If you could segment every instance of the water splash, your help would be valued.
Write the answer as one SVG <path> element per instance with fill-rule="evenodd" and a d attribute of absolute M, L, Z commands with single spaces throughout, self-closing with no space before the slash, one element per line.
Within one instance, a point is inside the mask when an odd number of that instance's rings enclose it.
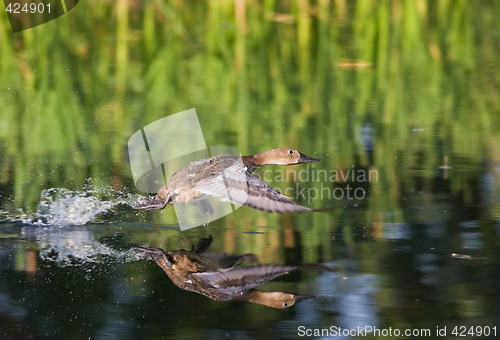
<path fill-rule="evenodd" d="M 118 198 L 107 201 L 102 201 L 96 197 L 89 195 L 93 194 L 92 190 L 80 192 L 71 191 L 67 189 L 55 188 L 46 190 L 41 193 L 41 198 L 35 215 L 37 219 L 32 224 L 44 226 L 49 225 L 67 226 L 72 225 L 84 225 L 93 219 L 99 214 L 106 211 L 119 204 L 127 203 Z"/>
<path fill-rule="evenodd" d="M 120 192 L 109 188 L 102 188 L 96 189 L 86 185 L 82 191 L 75 191 L 63 188 L 51 188 L 41 192 L 39 204 L 34 212 L 25 212 L 20 209 L 12 211 L 0 210 L 0 220 L 7 228 L 20 227 L 20 238 L 35 243 L 41 260 L 53 262 L 56 266 L 89 266 L 95 270 L 101 264 L 136 261 L 135 253 L 128 250 L 120 250 L 101 241 L 98 233 L 94 227 L 89 227 L 89 222 L 93 223 L 93 226 L 102 225 L 99 221 L 103 213 L 119 211 L 114 207 L 121 205 L 133 205 L 141 195 Z"/>
<path fill-rule="evenodd" d="M 129 250 L 125 251 L 121 251 L 100 242 L 92 231 L 83 226 L 71 227 L 63 229 L 59 228 L 50 228 L 23 230 L 24 237 L 35 233 L 38 246 L 40 250 L 40 257 L 45 260 L 52 261 L 61 266 L 81 265 L 85 263 L 106 263 L 111 261 L 116 262 L 128 262 L 132 260 L 136 260 L 135 254 Z"/>
<path fill-rule="evenodd" d="M 95 230 L 86 226 L 71 226 L 63 228 L 56 226 L 52 226 L 40 228 L 33 225 L 27 225 L 21 228 L 20 234 L 23 239 L 36 242 L 36 246 L 40 259 L 51 262 L 60 267 L 75 266 L 91 266 L 99 264 L 121 263 L 137 261 L 137 257 L 133 251 L 121 249 L 117 249 L 117 247 L 107 244 L 100 239 L 99 233 Z"/>
<path fill-rule="evenodd" d="M 130 205 L 135 202 L 140 195 L 123 193 L 109 189 L 94 189 L 86 188 L 82 191 L 74 191 L 62 188 L 50 188 L 52 189 L 43 190 L 40 196 L 40 201 L 35 213 L 13 212 L 0 211 L 0 218 L 2 222 L 19 222 L 39 226 L 56 226 L 63 227 L 83 225 L 95 219 L 97 215 L 110 210 L 114 207 L 121 204 Z"/>

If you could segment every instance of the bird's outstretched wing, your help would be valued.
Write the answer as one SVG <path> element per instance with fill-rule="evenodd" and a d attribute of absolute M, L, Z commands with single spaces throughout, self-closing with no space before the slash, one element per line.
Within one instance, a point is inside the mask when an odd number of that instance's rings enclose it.
<path fill-rule="evenodd" d="M 205 286 L 209 286 L 224 294 L 231 296 L 240 294 L 248 290 L 261 285 L 277 277 L 285 274 L 297 268 L 293 266 L 261 265 L 262 266 L 257 266 L 241 268 L 230 268 L 212 272 L 196 273 L 191 275 L 197 281 Z"/>
<path fill-rule="evenodd" d="M 192 188 L 203 194 L 212 197 L 220 197 L 220 201 L 227 201 L 236 204 L 249 206 L 253 208 L 270 212 L 276 212 L 280 213 L 298 211 L 310 211 L 311 209 L 300 205 L 291 201 L 284 195 L 278 192 L 259 179 L 246 172 L 245 169 L 236 164 L 227 168 L 218 174 L 205 179 L 196 183 Z"/>

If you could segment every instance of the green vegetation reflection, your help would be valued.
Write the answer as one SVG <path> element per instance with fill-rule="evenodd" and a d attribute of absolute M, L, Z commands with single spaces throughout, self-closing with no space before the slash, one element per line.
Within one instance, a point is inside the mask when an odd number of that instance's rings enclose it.
<path fill-rule="evenodd" d="M 60 19 L 14 35 L 10 31 L 6 15 L 0 16 L 0 106 L 1 180 L 4 196 L 12 196 L 13 200 L 3 199 L 3 209 L 36 208 L 42 189 L 57 187 L 80 190 L 88 177 L 97 186 L 134 191 L 126 156 L 127 139 L 139 128 L 167 115 L 193 107 L 198 110 L 207 145 L 231 145 L 248 154 L 286 145 L 323 159 L 314 169 L 348 170 L 352 167 L 377 170 L 378 181 L 367 186 L 370 194 L 359 205 L 367 211 L 361 223 L 384 222 L 386 210 L 400 211 L 399 196 L 411 190 L 421 190 L 428 193 L 435 189 L 434 179 L 446 156 L 452 168 L 444 184 L 466 203 L 474 203 L 475 189 L 481 173 L 494 171 L 492 165 L 484 170 L 484 162 L 500 162 L 499 79 L 498 75 L 500 28 L 495 15 L 500 9 L 497 1 L 468 2 L 464 1 L 306 1 L 284 3 L 267 0 L 260 2 L 213 1 L 187 5 L 181 1 L 146 1 L 142 7 L 124 0 L 113 3 L 88 0 Z M 345 213 L 335 213 L 296 218 L 310 219 L 308 234 L 314 244 L 321 242 L 321 234 L 342 219 Z M 224 221 L 229 226 L 244 215 L 249 226 L 259 219 L 273 225 L 281 225 L 286 217 L 266 215 L 253 211 L 242 211 Z M 140 216 L 161 223 L 176 224 L 172 211 Z M 298 202 L 316 207 L 343 205 L 341 201 L 317 199 L 313 202 Z M 321 191 L 326 184 L 331 190 L 339 184 L 316 181 L 299 185 Z M 490 214 L 500 216 L 498 188 Z M 270 183 L 283 190 L 294 183 Z"/>

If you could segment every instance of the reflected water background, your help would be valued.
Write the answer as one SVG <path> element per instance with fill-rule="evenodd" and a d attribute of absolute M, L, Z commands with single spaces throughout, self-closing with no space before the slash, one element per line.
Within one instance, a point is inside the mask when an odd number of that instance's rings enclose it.
<path fill-rule="evenodd" d="M 299 326 L 311 328 L 374 326 L 379 328 L 430 329 L 447 326 L 449 336 L 454 326 L 499 326 L 500 148 L 500 34 L 498 1 L 434 1 L 300 1 L 286 4 L 269 1 L 218 1 L 189 4 L 183 1 L 101 2 L 88 0 L 58 20 L 12 35 L 6 15 L 0 15 L 0 335 L 7 339 L 44 338 L 152 339 L 161 338 L 296 338 Z M 310 176 L 288 181 L 277 178 L 277 166 L 265 182 L 288 193 L 301 205 L 334 210 L 321 213 L 269 214 L 244 207 L 210 225 L 180 232 L 173 209 L 139 213 L 128 206 L 138 198 L 126 156 L 128 138 L 141 127 L 166 116 L 195 106 L 207 146 L 227 145 L 249 154 L 288 145 L 322 162 L 285 168 Z M 322 263 L 338 268 L 338 273 L 292 273 L 262 287 L 318 296 L 283 311 L 241 302 L 219 302 L 176 288 L 153 262 L 138 261 L 128 249 L 142 244 L 167 249 L 187 248 L 210 233 L 215 237 L 212 250 L 237 254 L 255 253 L 263 263 L 289 264 Z M 348 186 L 365 189 L 366 197 L 359 200 L 325 197 L 338 187 L 346 191 Z M 348 170 L 378 171 L 375 181 L 341 180 Z M 329 177 L 311 177 L 324 169 Z M 331 180 L 332 169 L 340 176 Z"/>

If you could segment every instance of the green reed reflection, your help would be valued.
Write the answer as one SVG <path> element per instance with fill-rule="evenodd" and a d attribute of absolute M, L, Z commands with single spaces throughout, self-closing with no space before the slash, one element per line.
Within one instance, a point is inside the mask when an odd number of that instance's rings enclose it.
<path fill-rule="evenodd" d="M 124 0 L 114 4 L 89 0 L 67 15 L 42 26 L 13 35 L 9 29 L 6 15 L 0 16 L 0 81 L 2 85 L 0 107 L 1 175 L 2 183 L 13 183 L 14 207 L 36 207 L 41 189 L 52 187 L 80 188 L 85 178 L 91 177 L 96 186 L 122 186 L 132 181 L 125 155 L 127 140 L 135 130 L 166 115 L 195 107 L 199 113 L 207 144 L 236 146 L 245 154 L 285 145 L 326 156 L 319 166 L 323 169 L 349 169 L 354 165 L 378 170 L 380 182 L 371 185 L 366 222 L 381 221 L 381 211 L 398 208 L 388 196 L 397 197 L 411 189 L 431 191 L 436 170 L 446 155 L 454 169 L 462 169 L 448 179 L 451 190 L 469 202 L 474 199 L 473 188 L 485 159 L 500 161 L 498 112 L 500 81 L 498 77 L 499 22 L 494 18 L 500 6 L 496 1 L 469 2 L 465 1 L 301 1 L 297 3 L 226 1 L 197 3 L 146 1 L 142 7 Z M 363 128 L 370 130 L 373 151 L 367 151 L 363 142 L 367 134 Z M 331 217 L 314 217 L 314 226 L 331 224 Z M 313 206 L 320 207 L 331 203 L 317 200 Z M 247 212 L 252 216 L 260 216 L 258 212 Z"/>
<path fill-rule="evenodd" d="M 495 277 L 490 276 L 498 258 L 496 219 L 500 218 L 500 181 L 497 168 L 500 161 L 500 29 L 498 1 L 430 0 L 370 1 L 327 0 L 287 2 L 270 0 L 254 1 L 107 1 L 87 0 L 58 20 L 12 35 L 6 14 L 0 14 L 0 215 L 18 208 L 36 209 L 42 189 L 57 188 L 81 190 L 89 178 L 93 186 L 135 192 L 126 154 L 128 138 L 139 128 L 165 116 L 194 107 L 198 112 L 207 146 L 231 145 L 248 154 L 283 146 L 293 147 L 313 157 L 323 158 L 309 170 L 377 170 L 378 181 L 361 185 L 368 193 L 361 201 L 297 198 L 299 204 L 336 209 L 323 213 L 277 215 L 243 208 L 207 226 L 183 232 L 167 227 L 177 223 L 173 208 L 152 212 L 137 212 L 125 207 L 111 210 L 113 224 L 89 225 L 99 242 L 118 242 L 123 250 L 137 244 L 169 249 L 188 248 L 200 237 L 215 234 L 214 249 L 236 254 L 255 253 L 265 263 L 340 262 L 356 258 L 356 272 L 374 276 L 378 312 L 390 327 L 435 327 L 437 320 L 457 319 L 472 325 L 493 310 Z M 92 288 L 99 299 L 111 289 L 110 266 L 106 265 L 99 280 L 89 283 L 71 273 L 80 269 L 63 270 L 54 297 L 66 292 L 56 304 L 44 293 L 40 306 L 54 308 L 57 315 L 69 313 L 59 306 L 72 299 L 64 286 L 78 286 L 78 295 Z M 464 247 L 459 221 L 480 216 L 478 231 L 482 249 L 471 249 L 472 256 L 487 257 L 487 263 L 450 258 L 450 254 Z M 156 272 L 135 263 L 124 269 L 126 284 L 138 298 L 144 295 L 139 277 L 149 284 Z M 268 311 L 242 305 L 237 313 L 246 328 L 284 318 Z M 169 307 L 149 314 L 155 324 L 167 325 L 166 320 L 188 319 L 192 310 L 222 310 L 228 307 L 202 300 L 201 305 L 174 317 Z M 352 182 L 311 181 L 305 182 L 267 181 L 271 186 L 284 190 L 297 184 L 303 189 L 343 188 Z M 390 226 L 407 223 L 418 231 L 411 240 L 383 238 Z M 20 235 L 15 269 L 28 270 L 33 251 Z M 164 293 L 155 293 L 135 316 L 136 305 L 127 312 L 138 319 Z M 88 320 L 105 319 L 105 303 L 96 308 L 93 301 Z M 483 202 L 478 192 L 487 174 L 489 202 Z M 198 337 L 201 330 L 186 324 L 179 334 Z M 324 313 L 325 327 L 329 327 L 336 313 Z M 43 279 L 56 270 L 42 263 Z M 430 255 L 432 261 L 419 260 L 425 270 L 416 265 L 418 255 Z M 13 289 L 17 292 L 19 278 L 9 271 Z M 169 305 L 184 305 L 171 293 Z M 109 216 L 99 216 L 96 222 L 109 221 Z M 446 158 L 451 169 L 440 169 Z M 82 305 L 71 305 L 77 316 Z M 460 211 L 472 206 L 474 215 Z M 73 331 L 75 319 L 66 328 Z M 304 170 L 303 165 L 287 169 Z M 228 320 L 220 320 L 221 330 Z"/>

